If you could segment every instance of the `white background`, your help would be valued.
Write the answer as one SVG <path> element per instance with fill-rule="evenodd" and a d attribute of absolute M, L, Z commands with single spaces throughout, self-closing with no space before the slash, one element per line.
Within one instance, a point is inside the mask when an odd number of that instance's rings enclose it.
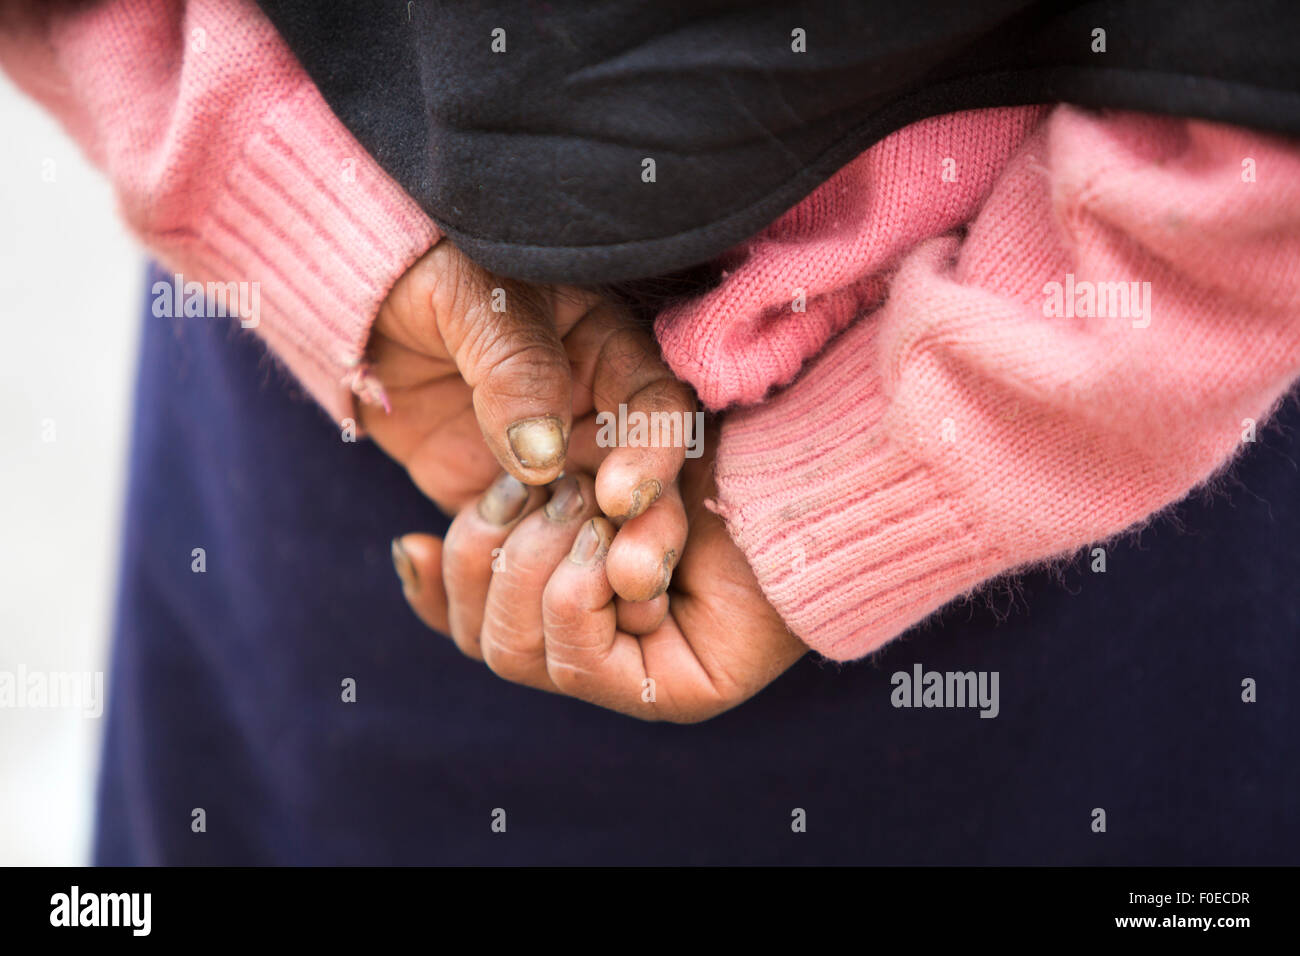
<path fill-rule="evenodd" d="M 113 195 L 105 179 L 88 165 L 70 138 L 0 72 L 0 431 L 0 671 L 104 671 L 117 564 L 130 394 L 136 354 L 144 256 L 115 215 Z M 0 709 L 0 865 L 87 863 L 98 740 L 103 723 L 71 710 Z M 47 420 L 53 420 L 54 441 L 43 441 Z M 54 182 L 46 182 L 47 159 L 53 161 Z"/>

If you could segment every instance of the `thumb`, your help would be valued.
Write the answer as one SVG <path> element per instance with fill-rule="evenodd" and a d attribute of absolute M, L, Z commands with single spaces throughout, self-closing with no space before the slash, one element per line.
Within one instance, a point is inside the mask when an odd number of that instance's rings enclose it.
<path fill-rule="evenodd" d="M 503 469 L 525 484 L 540 485 L 556 479 L 563 470 L 572 417 L 572 369 L 554 321 L 554 291 L 494 276 L 469 261 L 453 246 L 444 242 L 432 252 L 449 257 L 437 273 L 444 278 L 434 293 L 434 311 L 442 339 L 465 382 L 472 388 L 475 413 L 484 437 Z"/>
<path fill-rule="evenodd" d="M 392 559 L 406 599 L 417 616 L 430 628 L 444 634 L 450 634 L 447 597 L 442 576 L 442 539 L 428 534 L 408 534 L 392 540 Z"/>

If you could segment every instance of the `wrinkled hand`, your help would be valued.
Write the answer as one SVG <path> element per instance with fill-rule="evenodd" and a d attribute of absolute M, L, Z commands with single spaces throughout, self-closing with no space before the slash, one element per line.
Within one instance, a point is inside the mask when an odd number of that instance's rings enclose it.
<path fill-rule="evenodd" d="M 403 542 L 422 586 L 406 595 L 418 615 L 431 627 L 451 634 L 463 653 L 481 660 L 507 680 L 577 698 L 642 719 L 689 723 L 707 719 L 746 701 L 796 662 L 806 650 L 764 598 L 744 555 L 731 540 L 720 518 L 702 505 L 714 493 L 711 456 L 688 462 L 680 483 L 690 533 L 668 593 L 651 604 L 626 604 L 616 598 L 608 577 L 615 527 L 598 513 L 592 498 L 592 480 L 585 474 L 565 475 L 548 496 L 542 488 L 529 489 L 508 514 L 473 507 L 462 510 L 443 541 L 428 535 L 407 535 Z"/>
<path fill-rule="evenodd" d="M 415 484 L 445 511 L 454 514 L 483 493 L 503 467 L 511 477 L 498 489 L 498 497 L 528 496 L 527 487 L 550 483 L 566 466 L 566 451 L 574 429 L 583 437 L 580 446 L 593 449 L 597 412 L 671 410 L 686 415 L 694 409 L 694 397 L 663 364 L 653 339 L 623 311 L 588 292 L 570 287 L 534 286 L 498 279 L 473 264 L 445 240 L 414 264 L 392 289 L 377 315 L 367 350 L 371 376 L 382 384 L 390 409 L 362 403 L 359 421 L 376 443 L 407 469 Z M 619 593 L 630 600 L 644 600 L 659 592 L 665 561 L 675 562 L 685 535 L 685 520 L 674 484 L 685 456 L 684 448 L 620 447 L 569 463 L 597 474 L 595 496 L 605 514 L 623 518 L 613 579 Z"/>

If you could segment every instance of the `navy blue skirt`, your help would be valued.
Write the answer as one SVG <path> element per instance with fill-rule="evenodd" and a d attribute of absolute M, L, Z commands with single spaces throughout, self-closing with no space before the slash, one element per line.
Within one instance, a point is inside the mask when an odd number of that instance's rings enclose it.
<path fill-rule="evenodd" d="M 1199 494 L 1134 537 L 1108 547 L 1106 573 L 1094 573 L 1086 556 L 1056 572 L 1030 574 L 949 609 L 869 660 L 841 667 L 809 656 L 749 703 L 700 726 L 651 725 L 502 681 L 413 618 L 389 563 L 389 540 L 400 532 L 445 530 L 447 521 L 371 443 L 344 443 L 337 428 L 291 386 L 253 335 L 219 319 L 155 319 L 146 308 L 94 851 L 96 863 L 515 864 L 863 863 L 868 864 L 1298 864 L 1296 690 L 1300 685 L 1300 413 L 1290 401 L 1213 495 Z M 893 673 L 998 672 L 998 716 L 989 720 L 975 708 L 896 708 Z M 344 702 L 343 682 L 355 680 L 356 702 Z M 1255 681 L 1255 702 L 1242 700 L 1246 679 Z"/>

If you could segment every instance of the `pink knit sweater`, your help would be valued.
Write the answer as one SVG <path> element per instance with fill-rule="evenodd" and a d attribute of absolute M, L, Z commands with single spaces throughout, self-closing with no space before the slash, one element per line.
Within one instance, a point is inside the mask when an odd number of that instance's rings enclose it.
<path fill-rule="evenodd" d="M 718 459 L 719 508 L 770 599 L 793 630 L 819 652 L 839 660 L 861 656 L 990 577 L 1109 537 L 1183 496 L 1227 462 L 1300 372 L 1300 151 L 1286 142 L 1213 124 L 1057 107 L 977 111 L 919 122 L 870 149 L 758 237 L 724 257 L 730 272 L 719 290 L 662 317 L 657 330 L 671 364 L 713 408 L 730 407 Z M 259 281 L 263 308 L 257 331 L 336 420 L 352 413 L 348 380 L 385 291 L 438 236 L 436 227 L 351 138 L 251 0 L 115 0 L 70 13 L 0 6 L 0 61 L 21 86 L 55 112 L 117 186 L 124 214 L 153 253 L 188 279 Z"/>
<path fill-rule="evenodd" d="M 986 111 L 925 121 L 880 142 L 730 259 L 735 268 L 718 291 L 660 319 L 659 334 L 671 363 L 715 407 L 744 404 L 725 419 L 717 468 L 719 508 L 769 598 L 795 633 L 825 656 L 859 658 L 992 576 L 1105 540 L 1180 499 L 1230 461 L 1300 374 L 1300 147 L 1287 141 L 1211 123 L 1059 107 L 1035 127 L 1039 110 Z M 806 292 L 806 313 L 791 309 L 798 289 Z M 979 209 L 965 233 L 950 228 Z M 768 388 L 794 382 L 761 402 Z"/>
<path fill-rule="evenodd" d="M 20 87 L 54 113 L 116 188 L 122 215 L 151 253 L 186 280 L 258 282 L 261 309 L 256 330 L 309 391 L 336 420 L 354 414 L 348 374 L 362 354 L 377 307 L 398 277 L 440 234 L 420 208 L 371 158 L 333 114 L 302 67 L 252 0 L 115 0 L 89 4 L 0 3 L 0 63 Z"/>

